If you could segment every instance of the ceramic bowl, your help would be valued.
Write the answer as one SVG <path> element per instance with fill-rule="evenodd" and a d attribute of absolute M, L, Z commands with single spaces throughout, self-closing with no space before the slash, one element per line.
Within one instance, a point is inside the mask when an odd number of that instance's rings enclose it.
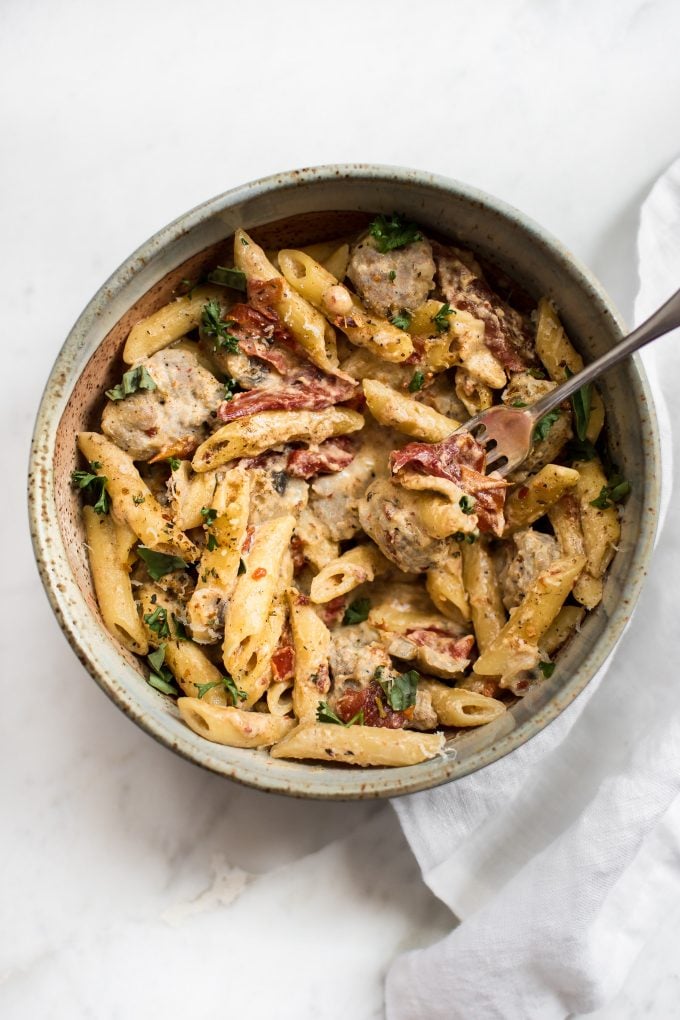
<path fill-rule="evenodd" d="M 92 590 L 77 498 L 70 485 L 70 473 L 76 465 L 76 432 L 98 426 L 103 391 L 121 376 L 121 349 L 131 324 L 165 304 L 182 278 L 195 278 L 205 267 L 229 258 L 229 237 L 240 224 L 266 246 L 293 246 L 331 238 L 365 225 L 368 213 L 400 211 L 431 231 L 454 238 L 507 271 L 536 298 L 544 294 L 556 301 L 568 332 L 587 361 L 602 353 L 622 338 L 622 324 L 601 286 L 558 242 L 516 210 L 465 185 L 423 172 L 379 166 L 351 165 L 307 169 L 274 176 L 228 191 L 180 217 L 145 243 L 102 286 L 73 327 L 53 367 L 39 410 L 32 445 L 29 487 L 31 521 L 36 557 L 47 595 L 64 632 L 83 665 L 116 705 L 156 740 L 200 766 L 260 789 L 298 796 L 334 799 L 388 797 L 430 788 L 464 776 L 501 758 L 533 737 L 564 710 L 585 687 L 619 640 L 639 594 L 654 541 L 659 501 L 660 458 L 656 418 L 644 372 L 636 359 L 619 366 L 601 381 L 613 454 L 633 487 L 623 515 L 621 544 L 606 582 L 603 602 L 585 621 L 579 635 L 565 648 L 552 675 L 495 723 L 452 739 L 443 756 L 413 767 L 364 769 L 276 760 L 262 752 L 219 746 L 199 737 L 184 725 L 172 701 L 152 689 L 145 681 L 138 664 L 103 627 Z M 81 683 L 81 673 L 74 669 L 72 683 Z"/>

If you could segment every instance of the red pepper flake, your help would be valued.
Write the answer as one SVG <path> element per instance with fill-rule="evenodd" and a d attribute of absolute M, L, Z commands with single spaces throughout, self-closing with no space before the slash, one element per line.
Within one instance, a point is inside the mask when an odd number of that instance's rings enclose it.
<path fill-rule="evenodd" d="M 528 496 L 529 492 L 529 488 L 526 486 L 522 486 L 518 491 L 517 495 L 519 499 L 524 499 Z"/>
<path fill-rule="evenodd" d="M 252 545 L 253 538 L 255 529 L 251 524 L 247 528 L 245 537 L 242 546 L 241 551 L 245 553 L 249 552 Z"/>
<path fill-rule="evenodd" d="M 258 580 L 263 578 L 267 575 L 267 571 L 264 567 L 259 567 L 254 570 L 252 574 L 252 579 Z"/>

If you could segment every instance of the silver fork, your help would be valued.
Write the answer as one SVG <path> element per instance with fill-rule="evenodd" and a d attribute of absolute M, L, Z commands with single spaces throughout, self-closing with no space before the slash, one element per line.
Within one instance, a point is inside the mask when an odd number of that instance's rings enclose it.
<path fill-rule="evenodd" d="M 502 477 L 517 468 L 532 451 L 535 426 L 542 418 L 575 392 L 648 343 L 680 326 L 680 289 L 647 320 L 612 349 L 571 377 L 531 406 L 524 408 L 516 408 L 498 405 L 469 419 L 454 434 L 471 433 L 485 449 L 487 456 L 486 472 L 497 471 Z"/>

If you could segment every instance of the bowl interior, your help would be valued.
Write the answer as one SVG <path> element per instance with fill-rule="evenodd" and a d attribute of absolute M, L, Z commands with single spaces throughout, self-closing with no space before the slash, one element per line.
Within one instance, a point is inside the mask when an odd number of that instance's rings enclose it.
<path fill-rule="evenodd" d="M 388 796 L 434 786 L 488 764 L 531 737 L 573 700 L 609 654 L 633 609 L 653 542 L 658 504 L 658 438 L 646 384 L 639 365 L 630 362 L 612 371 L 600 385 L 607 407 L 610 447 L 621 470 L 635 483 L 623 516 L 621 545 L 607 580 L 603 602 L 585 621 L 580 634 L 561 652 L 555 673 L 494 724 L 452 738 L 443 757 L 411 768 L 360 770 L 271 759 L 266 753 L 212 745 L 185 728 L 172 701 L 148 687 L 137 662 L 103 628 L 91 583 L 77 497 L 70 486 L 70 475 L 77 463 L 76 432 L 97 427 L 106 389 L 119 379 L 123 368 L 121 351 L 130 326 L 168 302 L 182 279 L 196 279 L 209 265 L 232 263 L 231 234 L 241 224 L 265 247 L 297 246 L 356 232 L 368 222 L 371 213 L 401 210 L 435 234 L 458 240 L 514 277 L 535 298 L 545 295 L 555 300 L 570 336 L 587 361 L 620 340 L 621 330 L 603 292 L 559 245 L 513 211 L 460 186 L 403 171 L 375 172 L 354 168 L 345 172 L 315 171 L 302 178 L 290 175 L 247 187 L 206 204 L 160 233 L 116 272 L 76 323 L 51 375 L 35 428 L 32 489 L 34 537 L 39 564 L 50 599 L 71 642 L 89 671 L 118 705 L 157 739 L 201 765 L 258 787 L 301 796 L 334 797 Z"/>

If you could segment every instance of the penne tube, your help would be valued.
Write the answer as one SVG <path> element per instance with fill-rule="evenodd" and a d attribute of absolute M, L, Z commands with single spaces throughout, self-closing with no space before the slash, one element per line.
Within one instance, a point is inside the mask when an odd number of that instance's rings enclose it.
<path fill-rule="evenodd" d="M 349 727 L 339 725 L 308 722 L 299 725 L 271 749 L 271 755 L 276 758 L 313 759 L 363 766 L 408 766 L 430 759 L 443 752 L 445 736 L 441 733 L 422 733 L 397 729 L 376 728 L 356 725 Z"/>
<path fill-rule="evenodd" d="M 314 364 L 332 374 L 337 373 L 337 358 L 329 357 L 328 349 L 335 350 L 335 335 L 332 328 L 316 308 L 281 275 L 268 260 L 263 250 L 241 229 L 235 232 L 234 253 L 235 265 L 245 274 L 249 282 L 256 281 L 261 282 L 274 281 L 273 296 L 273 306 L 284 324 L 288 327 Z M 279 252 L 279 264 L 281 265 L 281 252 Z"/>
<path fill-rule="evenodd" d="M 569 374 L 576 374 L 584 368 L 583 359 L 570 342 L 553 305 L 548 299 L 542 298 L 539 302 L 536 341 L 536 352 L 547 371 L 551 379 L 559 383 L 565 381 Z M 597 440 L 604 423 L 604 404 L 598 390 L 594 386 L 590 392 L 590 415 L 585 438 L 593 443 Z"/>
<path fill-rule="evenodd" d="M 447 559 L 441 564 L 432 567 L 427 571 L 426 580 L 426 587 L 429 595 L 437 609 L 446 617 L 461 623 L 467 623 L 471 618 L 469 602 L 463 578 L 463 563 L 460 545 L 456 543 L 451 543 L 451 552 Z"/>
<path fill-rule="evenodd" d="M 193 469 L 198 472 L 208 471 L 242 457 L 254 457 L 272 448 L 285 443 L 302 441 L 310 443 L 320 443 L 329 438 L 358 431 L 364 424 L 364 418 L 355 411 L 339 407 L 334 407 L 319 411 L 266 411 L 230 422 L 218 430 L 197 448 L 193 461 Z"/>
<path fill-rule="evenodd" d="M 354 547 L 329 563 L 315 576 L 311 583 L 310 596 L 314 603 L 326 603 L 353 590 L 363 583 L 368 582 L 386 571 L 390 565 L 378 548 L 371 543 L 367 543 Z"/>
<path fill-rule="evenodd" d="M 126 525 L 117 523 L 110 515 L 98 515 L 91 506 L 84 506 L 83 514 L 91 573 L 97 599 L 103 620 L 109 632 L 131 652 L 145 656 L 148 651 L 148 642 L 133 595 L 128 562 L 130 532 Z"/>
<path fill-rule="evenodd" d="M 584 555 L 585 545 L 581 522 L 579 498 L 571 490 L 549 509 L 548 516 L 563 556 Z M 586 568 L 576 580 L 572 593 L 575 599 L 588 609 L 593 609 L 602 599 L 603 583 L 601 578 L 592 576 Z"/>
<path fill-rule="evenodd" d="M 286 619 L 286 609 L 282 595 L 279 590 L 273 600 L 271 610 L 263 628 L 255 640 L 258 651 L 256 661 L 247 667 L 237 667 L 234 678 L 240 688 L 247 694 L 241 705 L 245 710 L 256 704 L 265 692 L 269 690 L 272 677 L 271 663 L 272 657 L 278 646 Z M 279 587 L 283 586 L 280 576 Z"/>
<path fill-rule="evenodd" d="M 614 555 L 621 533 L 619 518 L 616 507 L 611 506 L 604 509 L 593 506 L 592 501 L 598 498 L 607 481 L 601 462 L 598 457 L 586 462 L 579 462 L 576 466 L 579 477 L 574 491 L 579 503 L 581 524 L 587 561 L 586 568 L 589 575 L 597 580 L 602 578 Z"/>
<path fill-rule="evenodd" d="M 549 656 L 558 651 L 567 640 L 580 626 L 587 610 L 582 606 L 564 605 L 543 636 L 540 643 L 541 653 Z"/>
<path fill-rule="evenodd" d="M 292 700 L 295 715 L 301 721 L 312 721 L 316 719 L 317 709 L 323 697 L 330 689 L 329 659 L 331 639 L 329 630 L 318 616 L 307 598 L 294 588 L 287 590 L 295 657 L 295 673 Z"/>
<path fill-rule="evenodd" d="M 489 676 L 501 676 L 501 686 L 507 686 L 507 681 L 522 670 L 534 668 L 540 659 L 538 645 L 542 637 L 559 612 L 575 581 L 585 564 L 585 557 L 573 556 L 557 560 L 539 575 L 498 635 L 473 664 L 474 673 Z"/>
<path fill-rule="evenodd" d="M 190 563 L 197 559 L 198 551 L 193 543 L 172 521 L 168 512 L 157 501 L 137 470 L 130 456 L 101 434 L 92 432 L 81 432 L 78 436 L 78 446 L 89 462 L 100 462 L 101 472 L 107 479 L 106 487 L 110 496 L 114 515 L 118 520 L 125 521 L 145 546 L 182 557 Z"/>
<path fill-rule="evenodd" d="M 278 681 L 271 683 L 266 692 L 266 701 L 268 710 L 272 715 L 281 716 L 292 715 L 293 711 L 293 705 L 292 690 L 293 682 L 289 680 L 287 681 Z"/>
<path fill-rule="evenodd" d="M 279 263 L 288 283 L 311 304 L 325 315 L 331 323 L 342 331 L 351 343 L 369 349 L 379 357 L 391 362 L 403 362 L 414 352 L 413 343 L 408 333 L 366 309 L 357 296 L 344 287 L 330 272 L 304 252 L 290 249 L 279 252 Z"/>
<path fill-rule="evenodd" d="M 530 477 L 511 491 L 505 502 L 505 527 L 503 533 L 504 538 L 523 528 L 527 527 L 546 514 L 549 509 L 560 499 L 567 490 L 574 488 L 579 481 L 579 473 L 574 469 L 553 464 L 547 464 L 536 474 Z"/>
<path fill-rule="evenodd" d="M 157 648 L 163 645 L 165 650 L 164 663 L 171 671 L 181 689 L 187 696 L 196 698 L 202 685 L 214 684 L 205 692 L 202 700 L 210 704 L 227 705 L 227 693 L 222 681 L 222 674 L 199 647 L 190 640 L 175 638 L 181 605 L 171 596 L 154 585 L 143 585 L 139 593 L 141 615 L 149 643 L 152 647 Z M 144 618 L 152 616 L 159 609 L 163 611 L 168 633 L 164 635 L 156 629 L 152 629 Z"/>
<path fill-rule="evenodd" d="M 190 461 L 181 461 L 179 468 L 172 471 L 170 484 L 171 504 L 173 510 L 174 522 L 179 529 L 184 531 L 201 526 L 204 522 L 201 513 L 201 509 L 211 506 L 217 482 L 217 471 L 209 471 L 199 474 L 192 472 Z"/>
<path fill-rule="evenodd" d="M 487 544 L 481 539 L 472 544 L 461 544 L 463 567 L 463 578 L 468 597 L 471 617 L 477 645 L 480 652 L 484 652 L 495 639 L 505 624 L 507 614 L 503 605 L 497 576 Z"/>
<path fill-rule="evenodd" d="M 268 621 L 274 598 L 278 590 L 281 568 L 290 540 L 295 521 L 292 514 L 275 518 L 260 525 L 256 528 L 251 549 L 247 556 L 245 572 L 239 576 L 231 597 L 226 617 L 223 656 L 226 669 L 235 678 L 258 673 L 263 663 L 269 662 L 273 649 L 262 648 L 262 635 Z"/>
<path fill-rule="evenodd" d="M 188 614 L 194 640 L 200 643 L 210 643 L 219 640 L 221 627 L 220 611 L 234 589 L 241 560 L 241 552 L 246 533 L 250 508 L 250 478 L 245 468 L 239 467 L 225 473 L 222 479 L 218 482 L 209 508 L 217 514 L 216 519 L 206 526 L 207 542 L 203 550 L 198 568 L 198 580 L 188 604 Z"/>
<path fill-rule="evenodd" d="M 449 727 L 471 727 L 483 725 L 492 721 L 506 712 L 506 705 L 499 700 L 472 691 L 450 686 L 434 680 L 420 680 L 418 689 L 429 694 L 433 708 L 440 724 Z"/>
<path fill-rule="evenodd" d="M 459 427 L 460 423 L 415 400 L 375 379 L 363 379 L 362 386 L 368 407 L 375 419 L 381 424 L 395 429 L 405 434 L 427 442 L 438 442 L 447 438 Z"/>
<path fill-rule="evenodd" d="M 472 377 L 465 368 L 457 368 L 455 374 L 455 392 L 458 397 L 465 407 L 469 415 L 473 416 L 491 407 L 493 403 L 493 392 L 489 386 Z"/>
<path fill-rule="evenodd" d="M 239 709 L 208 704 L 203 700 L 190 697 L 178 698 L 177 706 L 183 719 L 195 733 L 213 742 L 233 747 L 250 748 L 266 748 L 279 741 L 296 726 L 295 719 L 259 712 L 252 712 Z"/>
<path fill-rule="evenodd" d="M 147 358 L 183 337 L 189 332 L 200 325 L 204 307 L 207 302 L 215 299 L 224 304 L 224 289 L 219 287 L 196 287 L 190 295 L 178 298 L 146 318 L 135 324 L 129 334 L 123 352 L 123 359 L 127 365 L 132 365 Z"/>

